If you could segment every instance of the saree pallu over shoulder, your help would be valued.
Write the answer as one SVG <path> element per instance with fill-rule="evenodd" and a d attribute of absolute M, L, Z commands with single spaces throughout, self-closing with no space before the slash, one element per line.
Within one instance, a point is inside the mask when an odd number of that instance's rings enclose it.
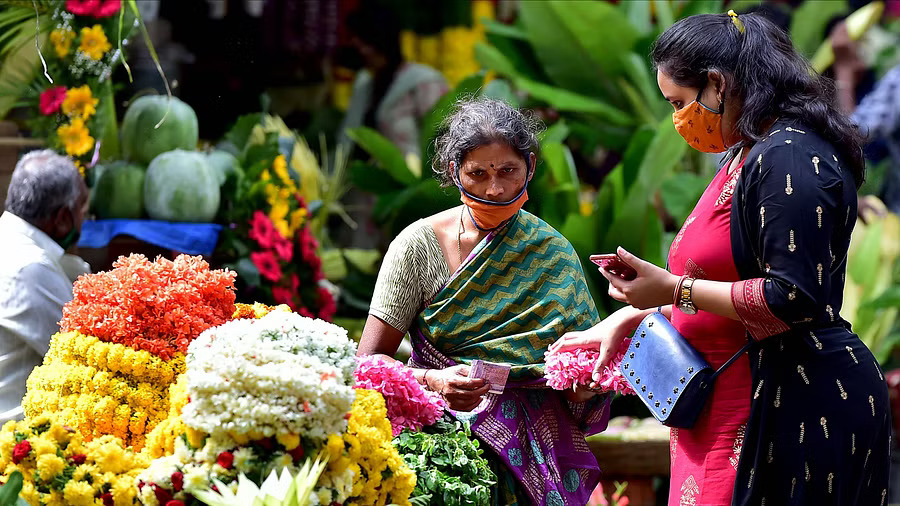
<path fill-rule="evenodd" d="M 598 396 L 585 403 L 569 403 L 557 392 L 546 387 L 543 378 L 543 356 L 548 346 L 566 332 L 586 329 L 600 320 L 588 290 L 581 265 L 571 244 L 550 226 L 524 210 L 506 228 L 484 240 L 446 285 L 420 313 L 411 332 L 413 350 L 411 363 L 417 367 L 442 368 L 478 359 L 512 365 L 510 377 L 503 394 L 489 396 L 483 409 L 475 415 L 456 414 L 471 423 L 472 432 L 494 452 L 534 504 L 561 505 L 584 505 L 599 479 L 599 468 L 584 436 L 602 431 L 608 422 L 610 395 Z"/>

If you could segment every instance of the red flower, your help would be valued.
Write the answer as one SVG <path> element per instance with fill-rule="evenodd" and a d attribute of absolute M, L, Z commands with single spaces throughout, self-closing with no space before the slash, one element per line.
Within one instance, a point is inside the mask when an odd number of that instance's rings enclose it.
<path fill-rule="evenodd" d="M 293 243 L 289 240 L 284 239 L 279 236 L 274 242 L 274 250 L 283 261 L 288 262 L 292 261 L 293 255 Z"/>
<path fill-rule="evenodd" d="M 225 469 L 231 469 L 233 465 L 234 455 L 230 452 L 226 451 L 221 453 L 217 456 L 217 463 Z"/>
<path fill-rule="evenodd" d="M 27 457 L 31 450 L 31 445 L 28 440 L 24 440 L 14 446 L 13 455 L 13 462 L 18 465 L 23 459 Z"/>
<path fill-rule="evenodd" d="M 281 269 L 274 254 L 270 251 L 265 251 L 263 252 L 255 252 L 250 254 L 250 258 L 263 277 L 273 282 L 277 282 L 282 276 Z"/>
<path fill-rule="evenodd" d="M 171 475 L 171 479 L 175 492 L 180 492 L 183 488 L 183 472 L 176 472 Z"/>
<path fill-rule="evenodd" d="M 169 500 L 171 501 L 167 502 L 165 506 L 185 506 L 183 502 L 179 500 Z"/>
<path fill-rule="evenodd" d="M 67 88 L 63 86 L 53 86 L 44 90 L 40 95 L 39 103 L 40 101 L 40 112 L 44 115 L 51 115 L 59 111 L 62 104 L 66 97 Z"/>
<path fill-rule="evenodd" d="M 172 494 L 166 489 L 155 484 L 150 486 L 152 486 L 154 494 L 157 500 L 161 504 L 166 504 L 173 499 Z"/>
<path fill-rule="evenodd" d="M 77 454 L 79 455 L 74 455 L 70 457 L 70 459 L 75 465 L 79 465 L 83 464 L 86 460 L 86 455 L 82 454 Z"/>
<path fill-rule="evenodd" d="M 113 497 L 111 493 L 105 493 L 107 494 L 103 494 L 100 498 L 102 501 L 104 506 L 114 506 L 114 501 Z"/>
<path fill-rule="evenodd" d="M 336 302 L 330 291 L 320 285 L 317 290 L 319 298 L 319 318 L 328 321 L 332 319 L 337 310 Z"/>
<path fill-rule="evenodd" d="M 275 228 L 272 222 L 266 214 L 261 211 L 256 211 L 253 216 L 250 222 L 251 228 L 248 234 L 249 238 L 256 240 L 259 245 L 263 248 L 272 248 L 276 239 L 280 237 Z"/>
<path fill-rule="evenodd" d="M 280 286 L 276 286 L 272 288 L 272 294 L 276 304 L 287 304 L 293 308 L 294 303 L 293 298 L 293 294 L 297 293 L 285 287 Z"/>
<path fill-rule="evenodd" d="M 287 452 L 293 458 L 294 462 L 298 462 L 300 460 L 304 457 L 304 450 L 302 445 L 299 445 L 293 449 Z"/>
<path fill-rule="evenodd" d="M 117 13 L 121 7 L 121 0 L 66 0 L 66 9 L 74 14 L 82 16 L 91 16 L 97 18 L 102 18 L 111 16 Z"/>

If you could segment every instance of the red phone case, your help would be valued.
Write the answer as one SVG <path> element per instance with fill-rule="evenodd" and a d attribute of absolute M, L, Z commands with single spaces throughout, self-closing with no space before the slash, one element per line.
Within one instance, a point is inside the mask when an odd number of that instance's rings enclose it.
<path fill-rule="evenodd" d="M 626 264 L 619 258 L 617 254 L 601 254 L 597 255 L 592 255 L 589 257 L 591 261 L 597 265 L 618 275 L 626 280 L 633 280 L 637 275 L 636 271 L 630 266 Z"/>

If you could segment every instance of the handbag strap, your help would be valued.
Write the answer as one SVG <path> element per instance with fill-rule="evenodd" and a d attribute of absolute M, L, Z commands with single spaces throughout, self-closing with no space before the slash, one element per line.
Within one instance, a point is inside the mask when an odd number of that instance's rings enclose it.
<path fill-rule="evenodd" d="M 734 355 L 714 373 L 711 377 L 711 381 L 713 380 L 732 364 L 752 346 L 756 342 L 750 340 Z"/>

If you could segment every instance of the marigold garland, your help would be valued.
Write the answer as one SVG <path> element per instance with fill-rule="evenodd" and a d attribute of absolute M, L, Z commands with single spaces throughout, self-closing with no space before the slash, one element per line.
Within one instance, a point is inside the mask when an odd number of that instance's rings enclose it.
<path fill-rule="evenodd" d="M 134 478 L 150 464 L 150 459 L 124 448 L 122 441 L 109 435 L 85 443 L 79 433 L 62 424 L 58 417 L 43 415 L 31 419 L 7 422 L 0 432 L 0 467 L 3 483 L 15 470 L 22 473 L 24 481 L 20 496 L 30 504 L 82 506 L 104 504 L 119 506 L 137 504 L 137 490 L 134 486 Z"/>
<path fill-rule="evenodd" d="M 138 451 L 143 447 L 145 435 L 169 415 L 169 385 L 185 370 L 184 355 L 178 354 L 167 362 L 147 351 L 135 350 L 124 345 L 104 342 L 95 337 L 75 332 L 54 335 L 43 365 L 34 369 L 27 382 L 27 392 L 23 402 L 23 407 L 28 418 L 44 414 L 56 414 L 89 441 L 105 435 L 114 435 L 131 445 Z"/>

